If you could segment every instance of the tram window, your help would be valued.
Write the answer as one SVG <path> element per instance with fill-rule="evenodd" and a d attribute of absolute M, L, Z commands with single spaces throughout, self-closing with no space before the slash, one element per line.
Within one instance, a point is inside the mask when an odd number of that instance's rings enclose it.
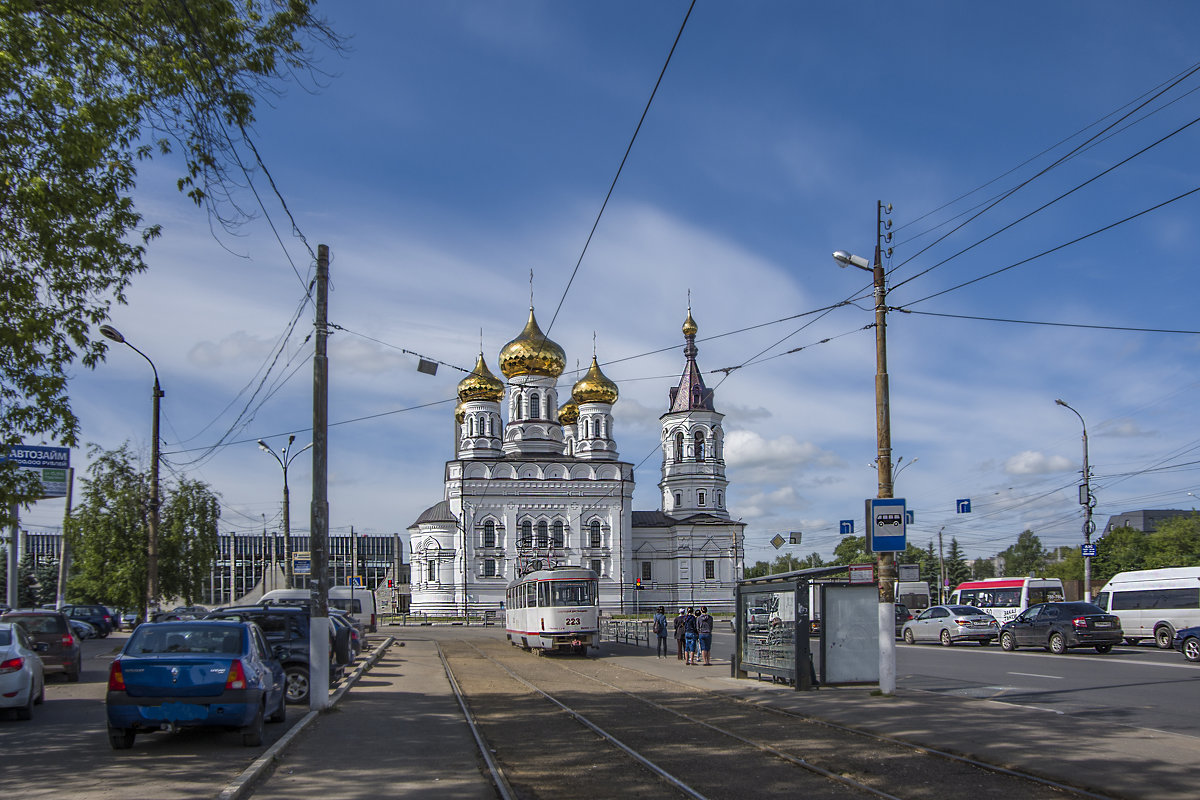
<path fill-rule="evenodd" d="M 558 582 L 553 585 L 553 606 L 583 606 L 592 605 L 592 584 L 588 582 Z"/>
<path fill-rule="evenodd" d="M 537 585 L 537 604 L 541 607 L 549 607 L 552 605 L 551 600 L 551 584 L 548 582 L 542 582 Z"/>
<path fill-rule="evenodd" d="M 526 599 L 525 604 L 526 607 L 536 607 L 537 603 L 536 584 L 530 583 L 525 586 L 525 595 Z"/>

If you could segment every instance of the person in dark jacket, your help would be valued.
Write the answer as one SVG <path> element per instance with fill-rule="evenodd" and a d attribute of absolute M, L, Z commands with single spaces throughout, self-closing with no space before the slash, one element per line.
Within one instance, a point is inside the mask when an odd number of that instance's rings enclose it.
<path fill-rule="evenodd" d="M 685 609 L 680 608 L 679 613 L 674 621 L 674 636 L 677 642 L 677 652 L 678 660 L 684 660 L 685 630 L 684 632 Z"/>
<path fill-rule="evenodd" d="M 696 620 L 697 631 L 698 637 L 697 641 L 699 652 L 703 657 L 703 665 L 711 665 L 710 656 L 711 645 L 714 621 L 712 617 L 708 612 L 706 606 L 702 606 Z"/>
<path fill-rule="evenodd" d="M 667 644 L 666 646 L 668 621 L 665 615 L 665 607 L 659 606 L 653 620 L 653 630 L 657 638 L 657 649 L 656 653 L 659 658 L 666 658 L 667 650 Z"/>
<path fill-rule="evenodd" d="M 685 664 L 689 665 L 698 664 L 696 650 L 697 632 L 696 619 L 693 608 L 689 607 L 685 615 L 683 624 L 685 640 L 684 644 L 685 658 Z"/>

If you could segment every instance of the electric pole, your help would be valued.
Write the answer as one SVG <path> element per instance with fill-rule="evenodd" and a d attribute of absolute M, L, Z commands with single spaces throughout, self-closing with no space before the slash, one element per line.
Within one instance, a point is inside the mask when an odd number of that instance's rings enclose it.
<path fill-rule="evenodd" d="M 310 621 L 310 709 L 317 712 L 329 707 L 330 647 L 328 608 L 328 507 L 327 484 L 328 444 L 328 365 L 327 361 L 329 265 L 327 245 L 321 244 L 317 246 L 316 301 L 313 400 L 313 474 L 311 512 L 311 541 L 312 601 Z"/>

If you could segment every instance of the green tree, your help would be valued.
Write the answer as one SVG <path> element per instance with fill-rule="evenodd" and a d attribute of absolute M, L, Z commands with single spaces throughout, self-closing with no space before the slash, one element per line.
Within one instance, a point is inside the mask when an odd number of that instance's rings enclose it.
<path fill-rule="evenodd" d="M 1047 562 L 1047 554 L 1042 545 L 1039 538 L 1030 530 L 1026 530 L 1019 535 L 1016 542 L 1000 554 L 1004 560 L 1004 571 L 1007 576 L 1017 576 L 1040 575 L 1044 572 Z"/>
<path fill-rule="evenodd" d="M 1055 550 L 1050 561 L 1043 572 L 1044 576 L 1058 578 L 1062 580 L 1083 580 L 1083 558 L 1078 546 L 1063 546 Z M 1093 559 L 1093 572 L 1095 572 L 1097 560 Z M 1093 580 L 1098 581 L 1094 574 Z"/>
<path fill-rule="evenodd" d="M 971 571 L 967 565 L 962 551 L 956 538 L 952 537 L 945 559 L 945 567 L 948 583 L 951 588 L 970 579 Z"/>
<path fill-rule="evenodd" d="M 770 565 L 768 562 L 759 560 L 753 565 L 744 569 L 744 578 L 749 578 L 764 577 L 770 574 Z"/>
<path fill-rule="evenodd" d="M 184 160 L 178 186 L 222 224 L 231 226 L 244 217 L 233 197 L 245 180 L 243 164 L 255 164 L 248 134 L 258 100 L 276 97 L 293 76 L 314 73 L 313 46 L 341 49 L 341 41 L 311 10 L 316 0 L 189 0 L 185 3 L 132 0 L 7 0 L 0 18 L 0 270 L 5 287 L 0 299 L 0 443 L 14 445 L 28 438 L 76 445 L 79 426 L 68 399 L 68 373 L 75 359 L 92 368 L 103 358 L 106 344 L 94 331 L 121 302 L 133 277 L 146 269 L 146 247 L 160 232 L 137 211 L 132 197 L 139 161 L 178 150 Z M 7 516 L 10 502 L 28 502 L 32 487 L 11 468 L 0 468 L 0 517 Z"/>
<path fill-rule="evenodd" d="M 865 536 L 843 536 L 834 550 L 834 563 L 840 565 L 847 565 L 870 562 L 876 560 L 866 550 L 866 541 Z"/>
<path fill-rule="evenodd" d="M 58 567 L 59 563 L 57 558 L 50 558 L 39 561 L 33 568 L 33 572 L 35 587 L 35 601 L 38 606 L 53 603 L 57 600 Z"/>
<path fill-rule="evenodd" d="M 1096 541 L 1097 555 L 1092 560 L 1093 581 L 1102 583 L 1120 572 L 1146 568 L 1146 561 L 1151 549 L 1150 540 L 1146 533 L 1129 527 L 1123 527 L 1112 530 Z"/>
<path fill-rule="evenodd" d="M 1187 517 L 1174 517 L 1161 522 L 1156 531 L 1147 536 L 1149 549 L 1145 561 L 1145 567 L 1150 569 L 1170 567 L 1200 566 L 1200 515 L 1193 514 Z"/>
<path fill-rule="evenodd" d="M 159 571 L 160 589 L 163 597 L 182 597 L 187 605 L 195 605 L 200 598 L 205 579 L 209 576 L 218 552 L 218 521 L 220 513 L 219 500 L 207 485 L 199 481 L 181 479 L 172 489 L 163 505 L 159 535 Z"/>
<path fill-rule="evenodd" d="M 35 565 L 32 553 L 26 552 L 19 561 L 17 577 L 18 582 L 17 591 L 17 598 L 18 606 L 24 608 L 34 608 L 39 606 L 35 569 Z"/>
<path fill-rule="evenodd" d="M 994 561 L 990 558 L 980 558 L 975 560 L 971 568 L 971 577 L 976 580 L 995 577 L 995 566 Z"/>

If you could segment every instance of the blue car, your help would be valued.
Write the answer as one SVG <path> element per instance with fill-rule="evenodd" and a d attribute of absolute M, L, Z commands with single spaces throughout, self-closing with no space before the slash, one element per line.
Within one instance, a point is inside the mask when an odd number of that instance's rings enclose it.
<path fill-rule="evenodd" d="M 1182 652 L 1186 660 L 1193 662 L 1200 662 L 1200 626 L 1193 626 L 1176 631 L 1173 642 L 1173 648 Z"/>
<path fill-rule="evenodd" d="M 187 620 L 178 622 L 146 623 L 136 629 L 110 667 L 106 701 L 109 742 L 114 749 L 130 749 L 137 734 L 188 727 L 216 727 L 240 732 L 244 746 L 260 746 L 263 740 L 264 722 L 283 722 L 286 715 L 284 672 L 257 625 L 248 622 Z"/>

